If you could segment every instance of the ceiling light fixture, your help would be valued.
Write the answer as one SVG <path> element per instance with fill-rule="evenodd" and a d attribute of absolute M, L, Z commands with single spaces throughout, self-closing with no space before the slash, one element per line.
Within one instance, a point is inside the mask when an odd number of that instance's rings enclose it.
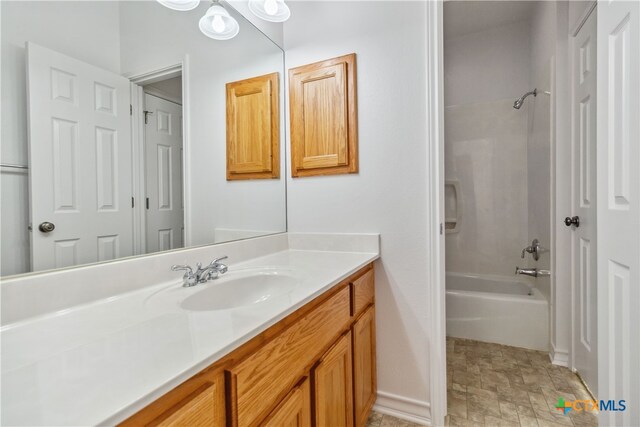
<path fill-rule="evenodd" d="M 208 37 L 218 40 L 228 40 L 236 36 L 239 31 L 239 24 L 218 1 L 213 1 L 213 5 L 209 8 L 204 16 L 199 20 L 199 27 L 202 33 Z"/>
<path fill-rule="evenodd" d="M 291 15 L 289 7 L 285 4 L 284 0 L 249 0 L 248 6 L 251 12 L 258 17 L 269 22 L 285 22 Z"/>
<path fill-rule="evenodd" d="M 200 4 L 200 0 L 156 0 L 161 4 L 166 7 L 173 10 L 180 11 L 187 11 L 191 10 L 195 8 Z"/>

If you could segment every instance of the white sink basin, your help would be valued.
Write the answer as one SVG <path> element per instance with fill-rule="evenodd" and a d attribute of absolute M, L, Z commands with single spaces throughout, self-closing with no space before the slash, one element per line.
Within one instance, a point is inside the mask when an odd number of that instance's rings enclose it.
<path fill-rule="evenodd" d="M 301 287 L 302 280 L 301 275 L 293 269 L 285 268 L 263 267 L 265 268 L 256 268 L 231 270 L 217 279 L 191 287 L 186 288 L 179 285 L 172 285 L 161 290 L 147 298 L 146 304 L 157 307 L 174 307 L 182 310 L 195 311 L 209 311 L 224 310 L 264 303 L 285 297 Z"/>
<path fill-rule="evenodd" d="M 193 287 L 194 293 L 182 301 L 180 305 L 183 309 L 195 311 L 221 310 L 262 303 L 289 293 L 295 289 L 300 280 L 294 276 L 282 271 L 261 271 L 248 274 L 239 273 L 234 277 L 222 278 Z"/>

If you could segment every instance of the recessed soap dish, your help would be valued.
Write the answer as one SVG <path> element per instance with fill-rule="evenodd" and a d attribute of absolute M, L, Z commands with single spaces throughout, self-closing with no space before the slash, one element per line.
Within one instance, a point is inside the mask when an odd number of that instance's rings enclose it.
<path fill-rule="evenodd" d="M 460 186 L 459 181 L 453 180 L 445 180 L 445 187 L 444 203 L 445 211 L 445 230 L 446 234 L 459 232 L 462 213 L 462 206 L 460 194 Z"/>

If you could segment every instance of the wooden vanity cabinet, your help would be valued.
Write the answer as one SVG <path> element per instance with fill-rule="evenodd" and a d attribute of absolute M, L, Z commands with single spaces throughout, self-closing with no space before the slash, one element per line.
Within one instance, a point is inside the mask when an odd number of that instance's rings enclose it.
<path fill-rule="evenodd" d="M 262 424 L 266 427 L 311 427 L 312 423 L 311 397 L 310 380 L 308 377 L 304 377 L 301 381 L 267 418 Z"/>
<path fill-rule="evenodd" d="M 377 386 L 376 365 L 375 314 L 375 309 L 372 304 L 366 310 L 355 322 L 352 327 L 353 353 L 354 412 L 355 416 L 355 427 L 365 426 L 372 407 L 375 402 Z"/>
<path fill-rule="evenodd" d="M 125 427 L 150 426 L 172 427 L 185 426 L 224 426 L 226 422 L 224 373 L 220 370 L 205 370 L 182 384 L 160 398 L 120 424 Z"/>
<path fill-rule="evenodd" d="M 313 371 L 315 406 L 315 426 L 343 427 L 352 427 L 354 422 L 352 357 L 351 340 L 351 332 L 349 331 L 339 339 L 335 345 L 324 355 Z"/>
<path fill-rule="evenodd" d="M 374 284 L 373 265 L 370 264 L 280 321 L 125 421 L 124 426 L 196 426 L 235 427 L 254 426 L 341 427 L 364 426 L 374 402 L 376 394 Z"/>

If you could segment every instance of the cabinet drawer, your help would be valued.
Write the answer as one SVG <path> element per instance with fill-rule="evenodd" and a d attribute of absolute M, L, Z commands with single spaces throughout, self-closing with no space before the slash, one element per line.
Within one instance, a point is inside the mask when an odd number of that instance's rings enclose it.
<path fill-rule="evenodd" d="M 246 426 L 254 424 L 264 418 L 277 401 L 284 397 L 286 393 L 313 363 L 317 360 L 319 353 L 331 343 L 347 325 L 350 319 L 350 308 L 349 287 L 344 287 L 283 332 L 240 363 L 228 370 L 231 391 L 230 400 L 232 412 L 233 425 Z"/>
<path fill-rule="evenodd" d="M 356 316 L 374 300 L 374 272 L 373 267 L 364 274 L 350 283 L 352 290 L 352 315 Z"/>

